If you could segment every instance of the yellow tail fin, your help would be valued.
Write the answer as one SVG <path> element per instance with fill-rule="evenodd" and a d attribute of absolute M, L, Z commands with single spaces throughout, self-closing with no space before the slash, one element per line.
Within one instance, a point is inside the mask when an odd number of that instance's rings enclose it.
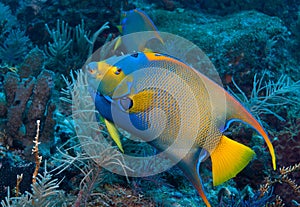
<path fill-rule="evenodd" d="M 253 150 L 246 146 L 230 139 L 223 135 L 218 145 L 211 155 L 212 164 L 213 186 L 218 185 L 236 176 L 242 169 L 246 167 L 256 153 Z"/>

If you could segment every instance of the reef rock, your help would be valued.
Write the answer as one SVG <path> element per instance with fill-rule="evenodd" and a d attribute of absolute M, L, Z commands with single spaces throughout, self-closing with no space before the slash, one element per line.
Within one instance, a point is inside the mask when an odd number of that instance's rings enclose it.
<path fill-rule="evenodd" d="M 277 17 L 272 17 L 256 11 L 246 11 L 222 17 L 209 15 L 192 11 L 187 11 L 182 14 L 175 12 L 157 10 L 150 15 L 154 20 L 159 30 L 179 35 L 191 41 L 200 47 L 212 61 L 222 78 L 228 74 L 236 78 L 242 78 L 252 82 L 255 73 L 268 69 L 273 71 L 282 73 L 287 71 L 277 71 L 280 70 L 289 70 L 286 64 L 293 64 L 292 58 L 288 56 L 286 41 L 290 33 L 284 24 L 282 20 Z"/>

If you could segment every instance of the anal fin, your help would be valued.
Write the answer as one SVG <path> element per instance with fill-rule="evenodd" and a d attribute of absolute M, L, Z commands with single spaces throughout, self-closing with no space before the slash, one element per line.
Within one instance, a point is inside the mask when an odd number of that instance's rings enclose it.
<path fill-rule="evenodd" d="M 211 154 L 212 165 L 213 185 L 215 186 L 220 184 L 236 176 L 242 169 L 246 167 L 256 153 L 250 148 L 233 140 L 230 139 L 223 135 L 221 138 L 220 142 L 216 148 Z"/>
<path fill-rule="evenodd" d="M 192 148 L 188 154 L 178 163 L 179 168 L 183 171 L 185 175 L 190 181 L 193 185 L 203 200 L 206 206 L 207 207 L 211 207 L 211 206 L 205 193 L 204 187 L 199 173 L 199 170 L 201 162 L 205 160 L 209 155 L 207 151 L 203 149 L 199 148 Z"/>

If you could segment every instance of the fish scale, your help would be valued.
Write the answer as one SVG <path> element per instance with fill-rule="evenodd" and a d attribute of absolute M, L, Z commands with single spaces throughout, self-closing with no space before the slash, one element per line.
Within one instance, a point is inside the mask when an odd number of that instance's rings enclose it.
<path fill-rule="evenodd" d="M 166 61 L 157 61 L 157 62 L 149 64 L 149 67 L 163 68 L 168 71 L 178 76 L 177 82 L 172 78 L 161 80 L 161 74 L 157 74 L 156 76 L 146 76 L 154 82 L 159 83 L 158 87 L 164 88 L 166 91 L 176 91 L 176 98 L 179 99 L 180 98 L 185 103 L 186 111 L 190 109 L 190 113 L 184 115 L 190 117 L 189 119 L 186 118 L 184 123 L 182 123 L 184 128 L 190 128 L 198 125 L 194 122 L 200 122 L 199 131 L 196 140 L 197 145 L 206 149 L 211 152 L 215 147 L 219 141 L 214 135 L 214 139 L 207 139 L 208 132 L 210 127 L 214 121 L 214 117 L 212 117 L 212 111 L 209 99 L 209 95 L 199 77 L 197 76 L 195 71 L 191 70 L 187 65 L 182 64 L 181 67 L 178 67 L 178 61 L 173 64 Z M 197 105 L 200 113 L 195 115 L 190 98 L 191 94 L 187 92 L 180 87 L 183 84 L 187 84 L 194 96 L 197 101 L 196 105 Z M 159 107 L 167 105 L 171 105 L 170 100 L 166 96 L 162 96 L 157 98 L 155 102 L 153 107 Z M 182 118 L 178 113 L 175 113 L 176 109 L 171 110 L 173 111 L 167 111 L 172 119 L 177 121 L 179 123 Z M 149 84 L 148 80 L 144 81 L 141 81 L 140 86 L 141 88 L 145 88 Z M 174 126 L 168 126 L 167 130 L 171 132 L 180 125 L 178 124 Z M 221 136 L 220 132 L 218 136 Z M 195 106 L 195 103 L 192 104 Z"/>

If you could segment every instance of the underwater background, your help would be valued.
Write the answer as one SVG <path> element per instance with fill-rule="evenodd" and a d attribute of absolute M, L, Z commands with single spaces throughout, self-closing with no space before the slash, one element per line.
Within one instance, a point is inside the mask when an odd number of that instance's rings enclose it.
<path fill-rule="evenodd" d="M 81 149 L 72 118 L 72 88 L 76 78 L 76 71 L 81 68 L 92 53 L 108 41 L 121 35 L 119 28 L 122 12 L 138 8 L 148 14 L 159 31 L 168 32 L 186 38 L 201 48 L 210 59 L 218 72 L 225 88 L 245 106 L 261 122 L 268 133 L 275 149 L 278 169 L 273 171 L 268 150 L 262 138 L 252 129 L 236 122 L 226 131 L 226 135 L 251 147 L 257 155 L 245 169 L 234 178 L 219 186 L 213 188 L 211 178 L 211 164 L 207 160 L 201 167 L 200 172 L 207 196 L 213 206 L 274 206 L 300 206 L 300 51 L 300 0 L 254 0 L 250 1 L 228 0 L 138 0 L 134 1 L 94 0 L 85 1 L 73 0 L 0 0 L 0 198 L 2 206 L 177 206 L 206 206 L 193 187 L 177 167 L 152 177 L 128 178 L 109 172 L 96 163 Z M 134 144 L 124 138 L 124 145 L 129 153 L 139 153 Z M 106 162 L 122 162 L 121 158 L 106 157 Z M 154 150 L 146 149 L 150 153 Z"/>

